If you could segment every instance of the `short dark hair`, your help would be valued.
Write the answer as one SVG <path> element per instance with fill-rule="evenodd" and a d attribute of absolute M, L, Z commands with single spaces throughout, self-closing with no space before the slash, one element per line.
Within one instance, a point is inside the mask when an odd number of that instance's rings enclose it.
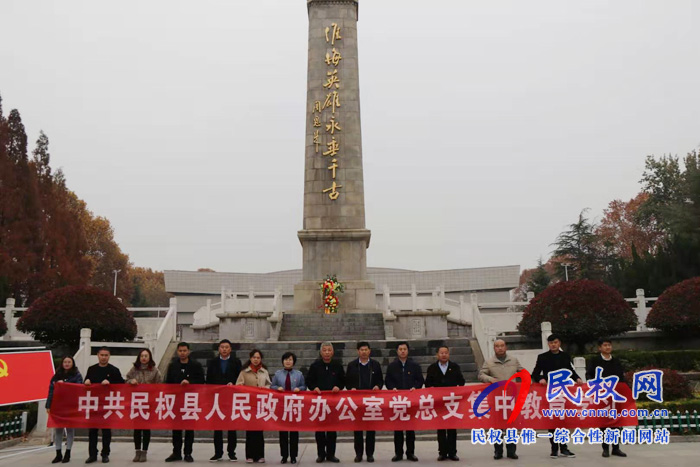
<path fill-rule="evenodd" d="M 396 348 L 398 351 L 398 349 L 401 345 L 405 345 L 410 351 L 410 346 L 408 342 L 406 341 L 400 341 L 396 344 Z"/>
<path fill-rule="evenodd" d="M 558 334 L 551 334 L 547 339 L 548 342 L 551 342 L 555 340 L 559 340 L 560 342 L 562 341 Z"/>
<path fill-rule="evenodd" d="M 102 346 L 98 349 L 97 353 L 102 352 L 100 351 L 105 351 L 111 354 L 111 351 L 109 347 L 105 346 Z"/>
<path fill-rule="evenodd" d="M 597 342 L 598 346 L 600 346 L 607 342 L 608 343 L 612 344 L 612 342 L 611 338 L 607 337 L 600 337 Z"/>
<path fill-rule="evenodd" d="M 366 341 L 361 341 L 357 343 L 357 347 L 358 351 L 361 347 L 365 347 L 365 346 L 371 349 L 371 348 L 370 344 Z"/>
<path fill-rule="evenodd" d="M 227 344 L 232 347 L 232 344 L 230 340 L 226 339 L 222 339 L 219 343 L 218 345 Z"/>
<path fill-rule="evenodd" d="M 443 348 L 444 348 L 449 352 L 450 350 L 448 346 L 443 344 L 438 347 L 437 352 L 441 351 L 439 350 Z"/>
<path fill-rule="evenodd" d="M 190 347 L 189 343 L 182 341 L 184 342 L 180 342 L 177 344 L 177 348 L 184 347 L 188 347 L 186 348 L 190 349 Z"/>
<path fill-rule="evenodd" d="M 294 364 L 296 364 L 297 358 L 297 357 L 293 352 L 287 351 L 282 355 L 281 360 L 283 362 L 290 357 L 294 358 L 293 359 Z"/>

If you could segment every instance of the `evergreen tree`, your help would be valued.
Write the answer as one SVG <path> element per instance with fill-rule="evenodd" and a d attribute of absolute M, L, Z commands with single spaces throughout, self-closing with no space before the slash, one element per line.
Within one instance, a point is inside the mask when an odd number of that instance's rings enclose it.
<path fill-rule="evenodd" d="M 535 296 L 539 295 L 543 291 L 551 284 L 552 280 L 543 263 L 542 258 L 539 258 L 537 266 L 527 283 L 527 292 L 534 292 Z"/>

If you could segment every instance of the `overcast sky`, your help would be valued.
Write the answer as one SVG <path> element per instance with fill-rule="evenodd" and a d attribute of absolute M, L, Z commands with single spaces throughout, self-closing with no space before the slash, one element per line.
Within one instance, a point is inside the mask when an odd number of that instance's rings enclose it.
<path fill-rule="evenodd" d="M 555 237 L 587 206 L 596 219 L 612 199 L 629 199 L 638 192 L 646 154 L 684 154 L 700 145 L 700 4 L 692 1 L 565 1 L 361 0 L 359 30 L 360 75 L 367 226 L 372 232 L 367 265 L 425 270 L 512 265 L 532 268 L 539 256 L 548 257 Z M 41 129 L 50 137 L 51 165 L 64 170 L 69 185 L 95 214 L 109 218 L 117 240 L 135 265 L 163 269 L 263 272 L 301 267 L 301 247 L 295 235 L 302 225 L 307 37 L 306 0 L 90 1 L 1 0 L 0 5 L 0 89 L 6 114 L 18 107 L 32 143 Z"/>

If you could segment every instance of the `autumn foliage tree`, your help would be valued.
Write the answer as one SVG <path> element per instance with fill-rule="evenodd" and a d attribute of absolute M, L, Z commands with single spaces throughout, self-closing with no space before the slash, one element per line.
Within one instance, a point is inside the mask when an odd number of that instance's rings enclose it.
<path fill-rule="evenodd" d="M 551 323 L 553 332 L 561 336 L 566 341 L 576 343 L 582 352 L 586 343 L 603 336 L 611 336 L 618 335 L 635 328 L 637 321 L 636 314 L 618 291 L 602 282 L 583 279 L 579 280 L 559 282 L 544 289 L 542 293 L 536 296 L 525 309 L 518 330 L 522 333 L 539 339 L 541 333 L 541 323 L 547 321 Z"/>
<path fill-rule="evenodd" d="M 49 292 L 36 300 L 19 320 L 17 326 L 20 331 L 32 334 L 35 339 L 48 344 L 61 344 L 76 348 L 79 341 L 81 328 L 92 328 L 92 341 L 131 341 L 136 336 L 137 328 L 133 316 L 119 300 L 110 293 L 93 287 L 79 286 L 70 286 Z"/>
<path fill-rule="evenodd" d="M 0 98 L 0 304 L 8 297 L 14 297 L 18 306 L 28 306 L 37 298 L 48 291 L 69 285 L 93 285 L 107 291 L 112 291 L 115 269 L 120 269 L 117 294 L 126 304 L 131 300 L 133 285 L 129 276 L 131 267 L 128 256 L 123 253 L 114 239 L 112 227 L 107 219 L 94 215 L 83 201 L 67 188 L 64 174 L 60 170 L 53 172 L 50 165 L 49 139 L 44 133 L 40 133 L 30 157 L 26 132 L 19 112 L 15 108 L 5 118 Z"/>

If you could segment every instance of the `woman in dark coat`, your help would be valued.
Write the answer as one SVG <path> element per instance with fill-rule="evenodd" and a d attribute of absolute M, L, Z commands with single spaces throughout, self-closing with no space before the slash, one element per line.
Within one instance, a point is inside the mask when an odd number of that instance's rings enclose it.
<path fill-rule="evenodd" d="M 45 405 L 47 413 L 50 413 L 50 408 L 53 400 L 54 390 L 55 383 L 72 383 L 79 384 L 83 383 L 83 378 L 76 366 L 73 357 L 67 356 L 62 359 L 61 364 L 50 381 L 48 396 Z M 55 457 L 51 463 L 67 463 L 70 461 L 72 445 L 74 438 L 74 428 L 57 428 L 54 428 L 54 444 L 56 451 Z M 62 454 L 62 446 L 64 429 L 66 433 L 66 449 L 65 454 Z"/>

